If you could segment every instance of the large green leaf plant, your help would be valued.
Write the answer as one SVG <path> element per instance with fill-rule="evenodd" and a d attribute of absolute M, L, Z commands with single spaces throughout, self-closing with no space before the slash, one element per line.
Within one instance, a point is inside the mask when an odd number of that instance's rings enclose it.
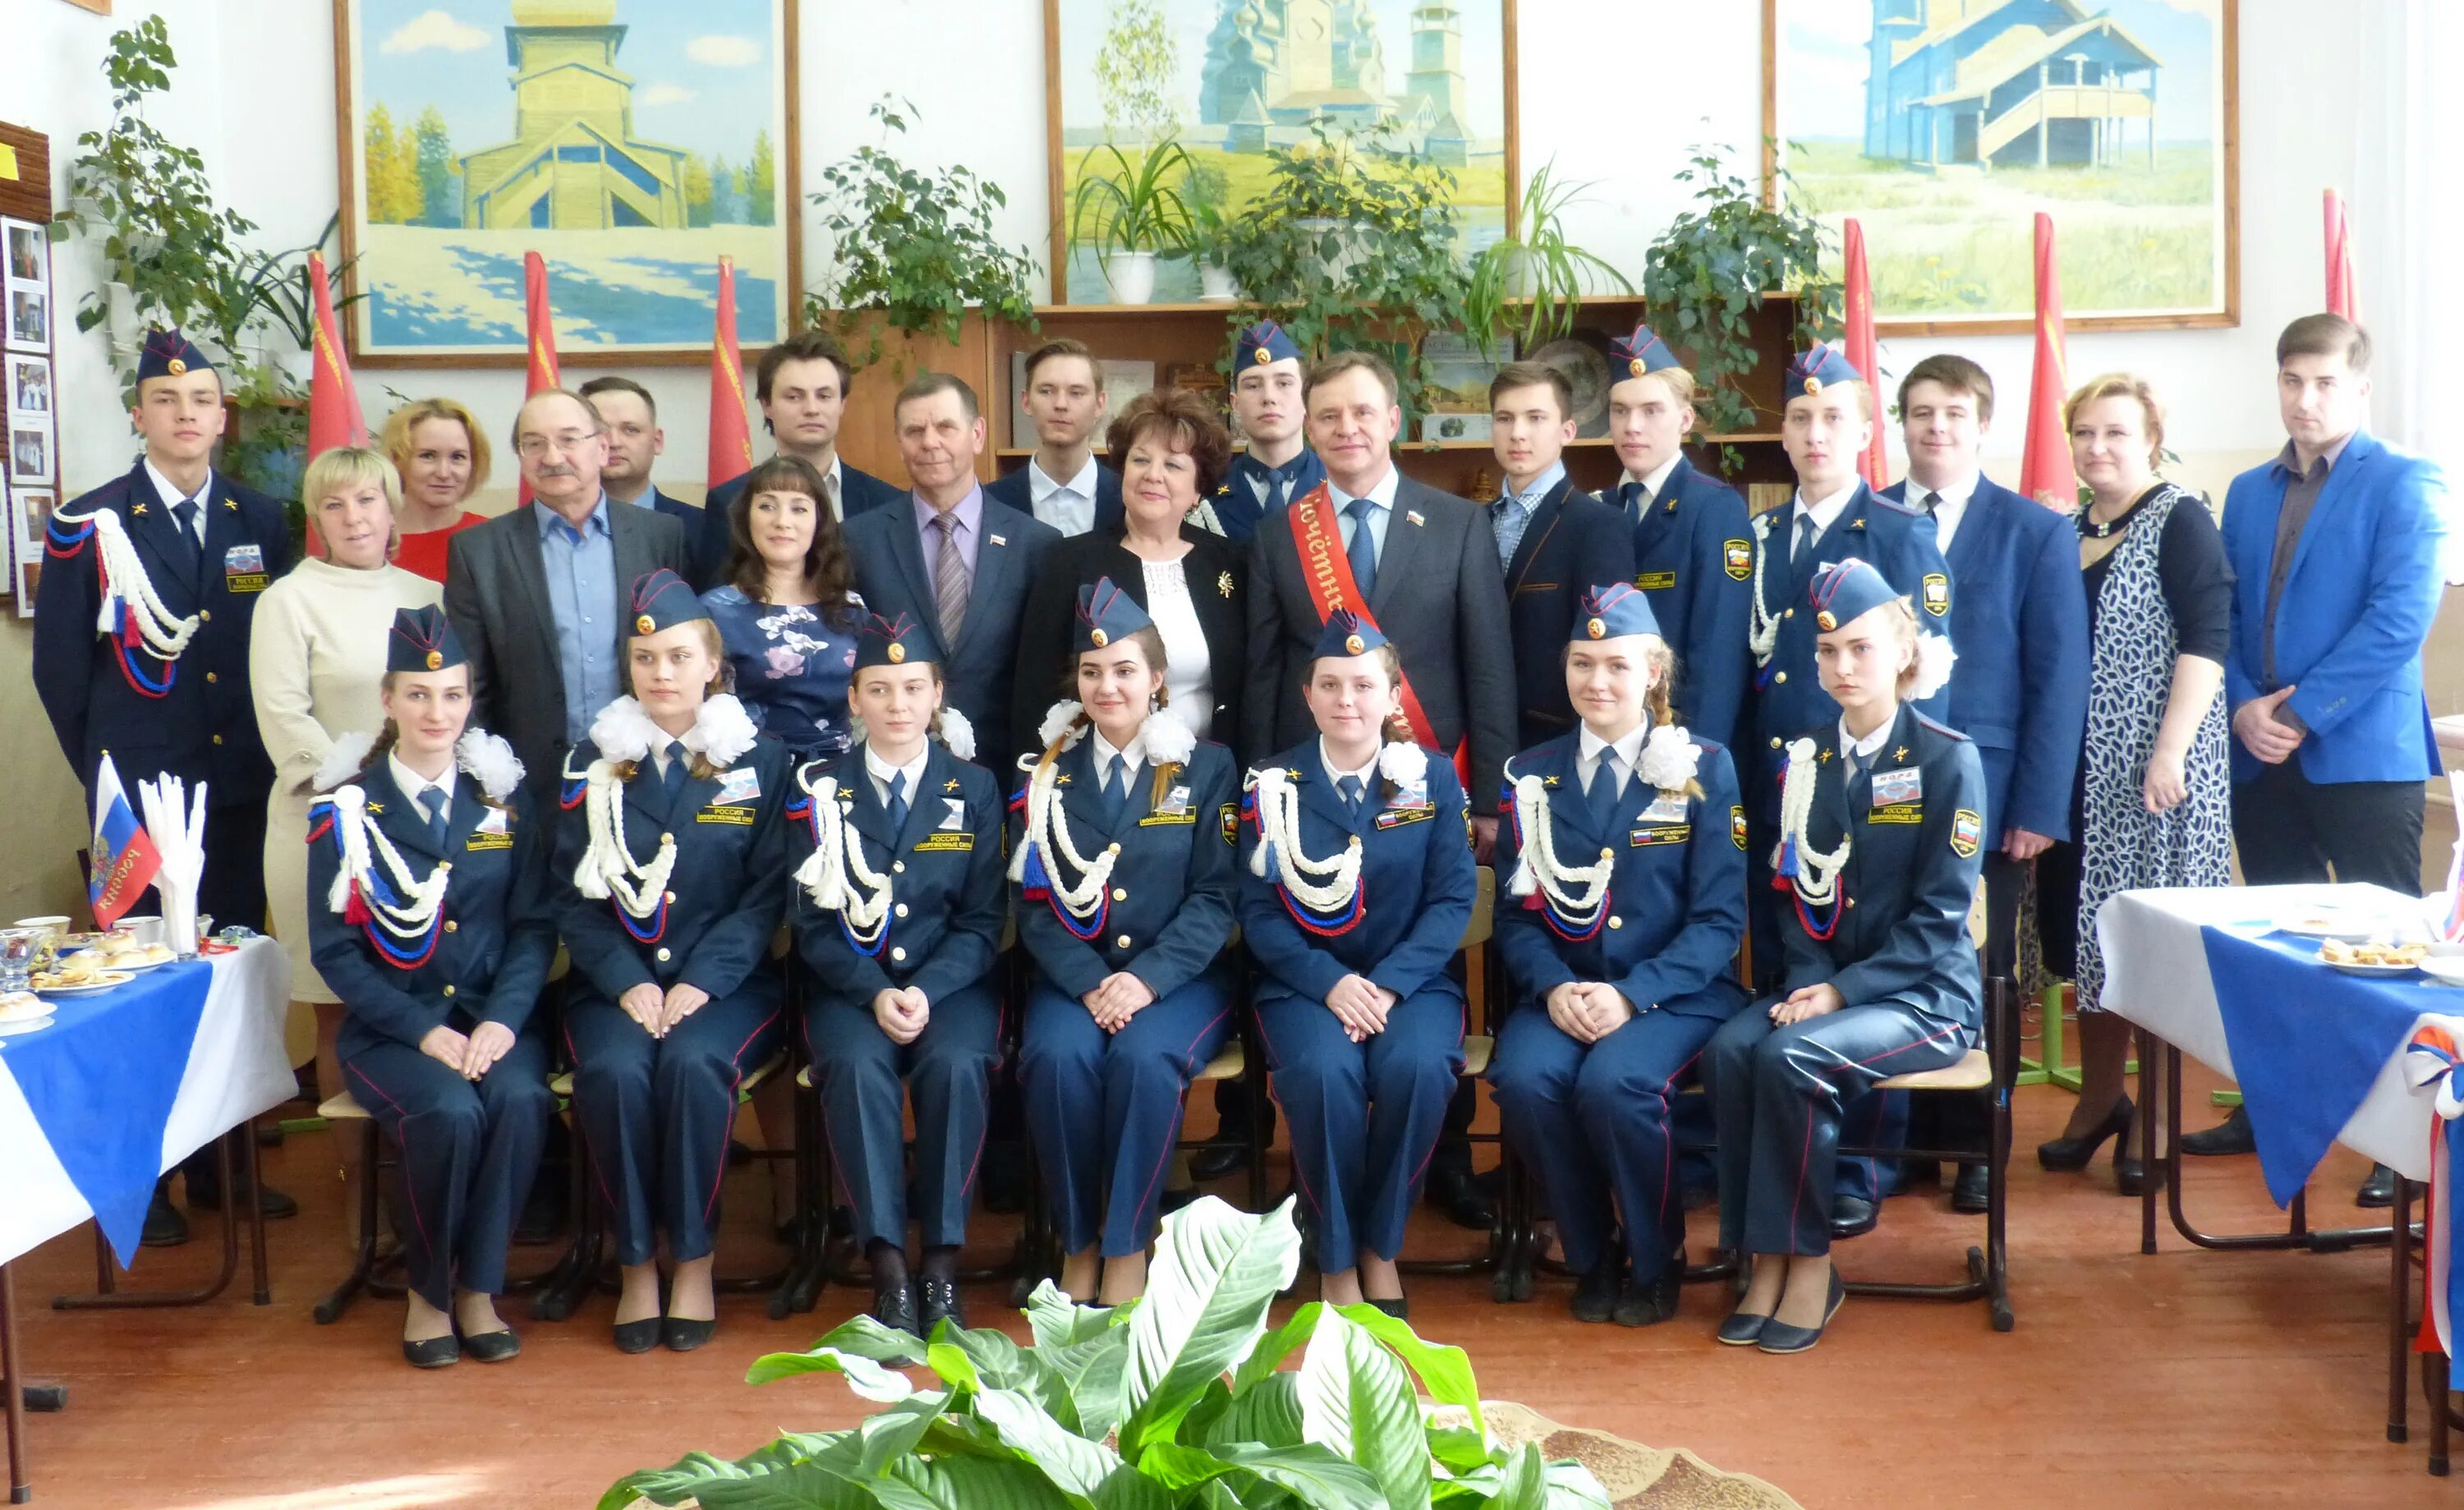
<path fill-rule="evenodd" d="M 1268 1307 L 1297 1273 L 1301 1247 L 1288 1206 L 1254 1217 L 1210 1196 L 1166 1218 L 1146 1298 L 1111 1310 L 1078 1306 L 1045 1281 L 1025 1308 L 1033 1342 L 1023 1347 L 999 1331 L 941 1325 L 928 1343 L 859 1315 L 805 1352 L 763 1356 L 747 1374 L 751 1384 L 831 1372 L 882 1409 L 856 1429 L 787 1435 L 733 1462 L 696 1452 L 670 1467 L 629 1474 L 604 1496 L 600 1509 L 693 1503 L 710 1510 L 1608 1510 L 1606 1492 L 1579 1464 L 1544 1461 L 1535 1443 L 1509 1450 L 1491 1444 L 1465 1353 L 1427 1342 L 1372 1306 L 1308 1303 L 1270 1330 Z M 1438 1404 L 1463 1408 L 1467 1426 L 1432 1427 L 1415 1387 Z M 919 1388 L 886 1363 L 918 1355 L 939 1388 Z"/>

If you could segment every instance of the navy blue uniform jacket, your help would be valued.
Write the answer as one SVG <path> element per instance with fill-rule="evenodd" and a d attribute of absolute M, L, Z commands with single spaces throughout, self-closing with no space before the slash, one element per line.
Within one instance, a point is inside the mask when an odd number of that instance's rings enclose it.
<path fill-rule="evenodd" d="M 1563 478 L 1532 512 L 1506 573 L 1518 693 L 1518 743 L 1526 748 L 1572 728 L 1575 717 L 1566 690 L 1563 658 L 1581 597 L 1587 590 L 1631 580 L 1635 568 L 1633 537 L 1618 511 Z"/>
<path fill-rule="evenodd" d="M 1678 671 L 1672 698 L 1682 722 L 1692 733 L 1718 745 L 1733 744 L 1753 671 L 1749 644 L 1752 542 L 1747 505 L 1735 489 L 1698 471 L 1682 455 L 1662 486 L 1661 496 L 1641 511 L 1633 527 L 1634 581 L 1646 595 L 1666 642 L 1678 656 Z"/>

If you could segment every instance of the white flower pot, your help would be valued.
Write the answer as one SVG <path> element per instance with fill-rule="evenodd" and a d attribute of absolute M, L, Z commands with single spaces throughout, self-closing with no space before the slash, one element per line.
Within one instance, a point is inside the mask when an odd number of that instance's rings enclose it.
<path fill-rule="evenodd" d="M 115 281 L 104 284 L 105 332 L 115 350 L 134 351 L 138 345 L 140 334 L 134 292 L 128 285 Z"/>
<path fill-rule="evenodd" d="M 1104 263 L 1106 276 L 1117 304 L 1143 305 L 1152 301 L 1156 276 L 1156 254 L 1149 251 L 1126 251 L 1107 253 Z"/>
<path fill-rule="evenodd" d="M 1238 282 L 1228 268 L 1213 263 L 1199 263 L 1199 268 L 1200 286 L 1200 300 L 1208 302 L 1235 302 L 1241 297 Z"/>

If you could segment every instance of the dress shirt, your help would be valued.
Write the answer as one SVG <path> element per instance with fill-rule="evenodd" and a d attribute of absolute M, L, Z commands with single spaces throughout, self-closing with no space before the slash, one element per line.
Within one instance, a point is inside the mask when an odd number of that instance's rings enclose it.
<path fill-rule="evenodd" d="M 1505 493 L 1500 501 L 1521 510 L 1521 528 L 1511 531 L 1512 544 L 1508 544 L 1508 532 L 1501 527 L 1496 532 L 1502 565 L 1510 566 L 1512 558 L 1529 527 L 1530 518 L 1541 501 L 1566 475 L 1566 468 L 1560 459 L 1522 490 Z M 1493 524 L 1495 520 L 1495 506 L 1491 505 Z"/>
<path fill-rule="evenodd" d="M 1149 615 L 1164 645 L 1166 657 L 1165 685 L 1173 711 L 1201 739 L 1209 736 L 1214 703 L 1211 685 L 1211 654 L 1187 580 L 1185 557 L 1176 561 L 1142 561 Z"/>
<path fill-rule="evenodd" d="M 166 510 L 190 499 L 191 495 L 183 493 L 148 458 L 143 463 L 143 469 Z M 210 499 L 212 485 L 212 472 L 209 470 L 193 497 L 198 506 L 189 523 L 189 528 L 201 549 L 205 540 L 207 525 L 205 507 Z M 310 533 L 313 538 L 315 531 L 312 519 Z M 177 523 L 178 515 L 173 514 L 169 516 Z"/>
<path fill-rule="evenodd" d="M 585 738 L 598 711 L 615 699 L 620 690 L 616 626 L 612 620 L 618 599 L 608 499 L 603 491 L 579 532 L 544 501 L 536 505 L 541 555 L 556 634 L 564 700 L 567 739 L 576 745 Z M 602 615 L 612 616 L 608 624 L 598 624 Z"/>
<path fill-rule="evenodd" d="M 2267 687 L 2276 688 L 2275 645 L 2276 613 L 2296 555 L 2299 536 L 2332 471 L 2352 437 L 2348 434 L 2316 458 L 2306 473 L 2299 471 L 2298 453 L 2290 440 L 2270 468 L 2272 476 L 2285 484 L 2276 533 L 2267 589 L 2262 642 L 2262 674 Z"/>
<path fill-rule="evenodd" d="M 1929 510 L 1935 523 L 1938 550 L 1947 558 L 1954 536 L 1981 479 L 1981 472 L 1971 471 L 1947 487 L 1930 490 L 1911 477 L 1907 479 L 1905 492 L 1907 502 L 1913 507 L 1922 508 L 1928 493 L 1936 500 Z"/>
<path fill-rule="evenodd" d="M 1819 500 L 1808 501 L 1800 490 L 1794 496 L 1794 507 L 1790 523 L 1790 545 L 1792 552 L 1803 519 L 1811 518 L 1814 524 L 1814 537 L 1816 541 L 1831 529 L 1855 494 L 1859 481 L 1852 478 L 1849 484 L 1837 492 Z"/>
<path fill-rule="evenodd" d="M 1578 735 L 1578 776 L 1587 796 L 1593 796 L 1593 784 L 1604 755 L 1612 757 L 1616 785 L 1610 796 L 1622 794 L 1627 777 L 1636 774 L 1639 753 L 1649 731 L 1645 721 L 1614 742 L 1603 741 L 1585 725 Z"/>
<path fill-rule="evenodd" d="M 1327 485 L 1330 498 L 1338 517 L 1338 526 L 1347 551 L 1352 543 L 1357 523 L 1347 511 L 1356 496 L 1366 496 L 1374 505 L 1367 521 L 1372 533 L 1373 549 L 1377 558 L 1382 560 L 1383 547 L 1387 539 L 1400 476 L 1399 471 L 1390 463 L 1380 480 L 1364 495 L 1352 495 L 1329 479 Z"/>
<path fill-rule="evenodd" d="M 1089 730 L 1094 755 L 1094 768 L 1100 789 L 1111 775 L 1113 761 L 1126 761 L 1128 775 L 1133 777 L 1145 759 L 1146 743 L 1143 724 L 1125 749 L 1117 749 L 1097 730 L 1090 725 Z"/>
<path fill-rule="evenodd" d="M 1331 780 L 1336 783 L 1336 791 L 1340 793 L 1340 782 L 1347 777 L 1359 778 L 1364 799 L 1374 791 L 1378 773 L 1377 755 L 1374 754 L 1367 763 L 1355 769 L 1344 769 L 1334 763 L 1322 735 L 1320 742 L 1320 760 Z M 1382 742 L 1378 753 L 1382 754 Z"/>
<path fill-rule="evenodd" d="M 395 753 L 388 752 L 387 758 L 389 773 L 397 788 L 417 805 L 421 820 L 431 821 L 436 812 L 435 799 L 441 795 L 449 813 L 456 779 L 456 767 L 450 758 L 441 776 L 432 782 L 407 767 Z"/>
<path fill-rule="evenodd" d="M 1078 473 L 1066 481 L 1053 480 L 1042 468 L 1039 460 L 1031 458 L 1027 465 L 1031 508 L 1034 517 L 1053 526 L 1066 536 L 1083 534 L 1092 529 L 1098 482 L 1098 464 L 1090 452 Z"/>
<path fill-rule="evenodd" d="M 1896 722 L 1896 718 L 1885 719 L 1871 734 L 1862 739 L 1852 738 L 1844 714 L 1837 726 L 1839 747 L 1843 757 L 1853 757 L 1870 771 L 1874 759 L 1887 741 Z"/>
<path fill-rule="evenodd" d="M 1683 458 L 1682 450 L 1660 465 L 1649 473 L 1639 477 L 1629 471 L 1623 473 L 1623 481 L 1640 484 L 1646 495 L 1653 501 L 1658 501 L 1676 467 Z"/>
<path fill-rule="evenodd" d="M 949 511 L 957 520 L 954 542 L 967 567 L 971 583 L 977 572 L 983 504 L 980 487 L 972 484 L 966 495 Z M 922 547 L 924 563 L 929 580 L 937 571 L 939 532 L 933 522 L 939 511 L 919 495 L 912 495 L 911 499 Z"/>
<path fill-rule="evenodd" d="M 929 737 L 913 759 L 905 765 L 891 766 L 867 743 L 865 764 L 878 798 L 886 809 L 891 799 L 891 783 L 895 777 L 905 776 L 904 794 L 912 810 L 919 799 L 920 784 L 930 756 Z"/>

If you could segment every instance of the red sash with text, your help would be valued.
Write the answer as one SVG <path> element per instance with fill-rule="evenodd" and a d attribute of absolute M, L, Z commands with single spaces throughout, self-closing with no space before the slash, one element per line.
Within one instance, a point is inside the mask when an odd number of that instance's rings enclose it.
<path fill-rule="evenodd" d="M 1337 609 L 1349 609 L 1366 624 L 1376 624 L 1353 574 L 1326 483 L 1321 483 L 1287 508 L 1298 563 L 1322 626 Z M 1441 748 L 1436 732 L 1405 671 L 1399 678 L 1399 705 L 1417 741 L 1431 748 Z M 1471 789 L 1467 737 L 1456 745 L 1451 757 L 1466 793 Z"/>

